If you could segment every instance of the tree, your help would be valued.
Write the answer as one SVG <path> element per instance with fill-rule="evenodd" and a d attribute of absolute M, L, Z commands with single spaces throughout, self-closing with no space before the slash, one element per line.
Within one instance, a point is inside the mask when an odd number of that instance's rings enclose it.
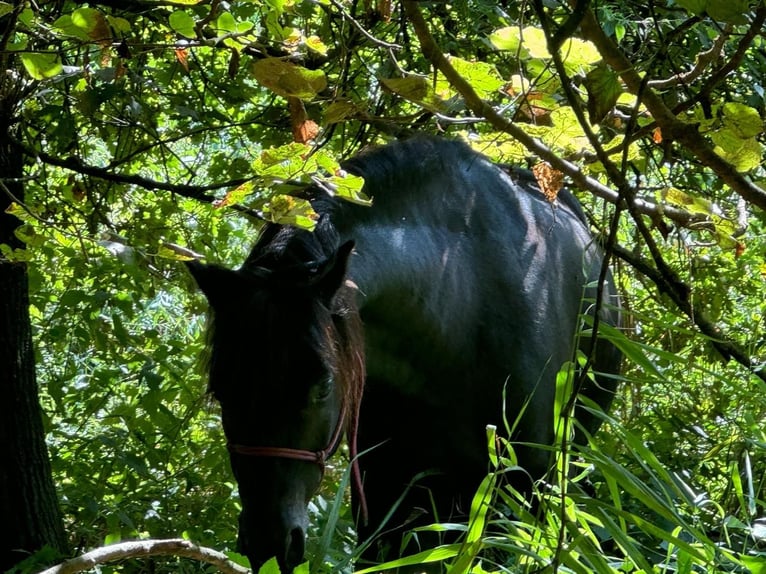
<path fill-rule="evenodd" d="M 192 251 L 236 262 L 260 218 L 311 226 L 311 208 L 289 192 L 316 177 L 353 199 L 357 190 L 333 172 L 330 159 L 307 173 L 305 141 L 332 157 L 347 156 L 367 144 L 420 131 L 444 131 L 498 160 L 533 167 L 544 190 L 554 196 L 563 177 L 575 187 L 618 266 L 640 343 L 632 351 L 620 416 L 628 427 L 658 446 L 663 463 L 698 477 L 717 502 L 745 522 L 754 519 L 766 485 L 752 476 L 766 464 L 763 430 L 763 285 L 764 172 L 763 1 L 504 3 L 477 0 L 453 2 L 261 1 L 104 2 L 0 3 L 1 52 L 6 72 L 0 80 L 1 174 L 0 268 L 3 371 L 20 406 L 3 416 L 4 482 L 2 516 L 6 523 L 24 522 L 18 540 L 6 539 L 3 567 L 15 561 L 5 549 L 66 548 L 43 445 L 47 435 L 70 540 L 107 541 L 135 534 L 170 535 L 182 529 L 210 544 L 233 539 L 235 509 L 226 500 L 234 487 L 212 477 L 227 476 L 225 460 L 216 444 L 215 410 L 199 407 L 204 384 L 190 371 L 199 348 L 198 302 L 187 302 L 188 280 L 177 263 Z M 35 329 L 44 418 L 40 420 L 29 325 Z M 750 464 L 750 496 L 729 485 L 732 475 L 747 481 Z M 189 506 L 173 507 L 180 488 Z M 215 524 L 216 537 L 195 524 Z"/>
<path fill-rule="evenodd" d="M 26 262 L 0 258 L 0 372 L 4 373 L 4 400 L 0 426 L 0 455 L 4 463 L 4 472 L 0 473 L 0 514 L 7 523 L 14 525 L 5 537 L 0 559 L 0 570 L 5 571 L 26 557 L 25 553 L 48 546 L 62 553 L 67 549 L 67 540 L 54 486 L 44 436 L 37 386 L 30 317 L 28 312 L 29 300 Z M 23 158 L 6 137 L 0 145 L 0 172 L 3 176 L 0 197 L 0 243 L 12 249 L 23 249 L 23 244 L 14 234 L 21 221 L 6 212 L 12 201 L 24 202 Z M 6 76 L 0 83 L 0 130 L 5 134 L 16 132 L 15 115 L 20 99 L 19 86 Z"/>

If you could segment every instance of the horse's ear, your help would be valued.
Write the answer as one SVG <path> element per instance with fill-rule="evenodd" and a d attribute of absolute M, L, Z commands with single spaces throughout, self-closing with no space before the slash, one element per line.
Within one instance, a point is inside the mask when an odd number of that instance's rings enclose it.
<path fill-rule="evenodd" d="M 200 289 L 204 294 L 212 307 L 215 307 L 227 299 L 227 293 L 231 293 L 232 287 L 237 284 L 236 272 L 217 265 L 209 264 L 204 264 L 197 260 L 194 260 L 185 262 L 187 267 Z"/>
<path fill-rule="evenodd" d="M 322 271 L 321 276 L 316 283 L 315 286 L 318 290 L 321 297 L 328 303 L 341 287 L 345 281 L 349 258 L 354 248 L 354 241 L 348 241 L 339 247 L 334 256 L 329 259 L 324 263 L 325 267 Z"/>

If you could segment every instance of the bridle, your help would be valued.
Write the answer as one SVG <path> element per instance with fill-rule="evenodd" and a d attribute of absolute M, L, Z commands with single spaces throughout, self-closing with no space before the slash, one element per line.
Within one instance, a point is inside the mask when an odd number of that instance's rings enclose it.
<path fill-rule="evenodd" d="M 337 448 L 341 439 L 346 415 L 346 408 L 344 403 L 341 409 L 335 429 L 327 447 L 323 449 L 315 451 L 282 447 L 275 447 L 253 446 L 229 443 L 227 446 L 230 452 L 246 456 L 283 458 L 316 463 L 320 468 L 323 476 L 327 461 Z"/>
<path fill-rule="evenodd" d="M 347 410 L 345 400 L 342 405 L 334 432 L 326 448 L 315 451 L 283 447 L 253 446 L 230 443 L 226 444 L 229 452 L 245 456 L 282 458 L 314 463 L 318 465 L 323 477 L 327 461 L 337 449 L 341 440 L 346 419 Z M 358 496 L 362 521 L 366 525 L 368 518 L 368 514 L 366 500 L 363 489 L 357 454 L 356 441 L 358 413 L 352 419 L 352 426 L 349 438 L 349 447 L 351 460 L 353 484 Z"/>

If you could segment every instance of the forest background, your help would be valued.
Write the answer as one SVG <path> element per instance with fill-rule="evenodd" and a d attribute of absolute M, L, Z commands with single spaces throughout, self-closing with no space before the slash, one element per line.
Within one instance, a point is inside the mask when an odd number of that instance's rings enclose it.
<path fill-rule="evenodd" d="M 82 2 L 0 2 L 0 362 L 4 398 L 0 404 L 0 519 L 12 529 L 3 536 L 0 568 L 28 571 L 94 547 L 134 538 L 182 538 L 226 552 L 235 547 L 238 504 L 215 405 L 207 401 L 200 358 L 205 306 L 181 262 L 198 252 L 213 262 L 240 263 L 263 220 L 312 226 L 310 206 L 289 194 L 296 182 L 318 181 L 353 199 L 359 188 L 343 179 L 335 162 L 371 145 L 422 132 L 462 139 L 495 161 L 533 168 L 543 190 L 554 197 L 563 182 L 575 191 L 612 259 L 628 316 L 624 381 L 610 419 L 587 454 L 600 507 L 572 495 L 543 531 L 514 530 L 514 546 L 536 549 L 505 567 L 531 571 L 545 564 L 576 571 L 764 571 L 766 475 L 766 392 L 764 309 L 766 175 L 764 171 L 766 46 L 764 1 L 732 0 L 453 2 L 370 0 L 143 0 Z M 325 542 L 314 570 L 347 568 L 354 544 L 347 507 L 333 505 L 345 464 L 338 456 L 336 472 L 312 505 L 317 539 Z M 492 540 L 478 536 L 472 551 L 447 557 L 474 567 Z M 194 570 L 196 565 L 166 560 L 150 567 Z"/>

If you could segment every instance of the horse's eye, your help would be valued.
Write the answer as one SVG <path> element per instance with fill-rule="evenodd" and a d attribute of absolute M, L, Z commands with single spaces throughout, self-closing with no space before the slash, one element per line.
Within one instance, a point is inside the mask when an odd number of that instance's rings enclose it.
<path fill-rule="evenodd" d="M 328 377 L 313 386 L 309 393 L 309 399 L 311 403 L 318 403 L 327 399 L 333 390 L 334 382 L 332 378 Z"/>

